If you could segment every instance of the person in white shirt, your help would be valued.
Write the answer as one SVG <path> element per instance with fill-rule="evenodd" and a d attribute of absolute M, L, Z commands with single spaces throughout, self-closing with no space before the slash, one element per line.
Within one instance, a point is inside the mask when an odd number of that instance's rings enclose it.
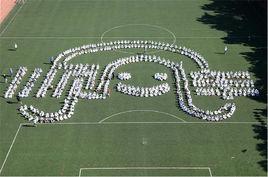
<path fill-rule="evenodd" d="M 14 50 L 17 50 L 18 46 L 16 42 L 14 45 Z"/>
<path fill-rule="evenodd" d="M 228 50 L 228 47 L 226 45 L 224 49 L 224 54 L 226 54 Z"/>
<path fill-rule="evenodd" d="M 11 76 L 13 75 L 13 71 L 12 68 L 9 68 L 10 77 Z"/>
<path fill-rule="evenodd" d="M 37 118 L 33 120 L 33 127 L 37 127 L 38 119 Z"/>

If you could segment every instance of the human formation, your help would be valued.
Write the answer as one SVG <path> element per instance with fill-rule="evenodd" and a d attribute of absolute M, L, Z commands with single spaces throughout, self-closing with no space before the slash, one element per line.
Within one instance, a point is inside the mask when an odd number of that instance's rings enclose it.
<path fill-rule="evenodd" d="M 121 72 L 123 73 L 119 73 L 117 77 L 119 78 L 117 79 L 123 80 L 127 80 L 131 79 L 131 74 L 127 72 Z"/>
<path fill-rule="evenodd" d="M 20 84 L 22 79 L 26 73 L 27 72 L 27 68 L 25 67 L 19 67 L 19 68 L 15 76 L 11 82 L 7 90 L 4 95 L 4 98 L 12 98 L 15 93 L 17 89 L 19 84 Z"/>
<path fill-rule="evenodd" d="M 52 123 L 56 121 L 59 121 L 69 119 L 74 114 L 75 106 L 75 105 L 78 101 L 78 97 L 81 90 L 82 85 L 82 79 L 78 78 L 79 79 L 75 79 L 67 97 L 67 98 L 64 99 L 64 104 L 60 110 L 53 112 L 45 112 L 31 105 L 29 106 L 26 105 L 20 106 L 19 110 L 22 116 L 31 121 L 35 123 L 39 122 L 42 123 Z"/>
<path fill-rule="evenodd" d="M 204 110 L 200 108 L 193 104 L 193 101 L 191 96 L 191 92 L 189 88 L 189 83 L 184 70 L 181 64 L 180 67 L 175 69 L 174 71 L 176 82 L 178 101 L 179 99 L 179 105 L 183 111 L 195 117 L 202 118 L 200 119 L 211 121 L 218 121 L 226 119 L 231 117 L 234 113 L 236 109 L 236 107 L 234 103 L 227 103 L 223 106 L 218 109 L 213 111 L 211 110 Z M 184 82 L 183 83 L 184 94 L 181 90 L 180 82 Z"/>
<path fill-rule="evenodd" d="M 140 97 L 150 97 L 159 96 L 170 91 L 170 85 L 169 87 L 168 83 L 164 83 L 156 86 L 150 87 L 137 87 L 129 85 L 124 84 L 120 82 L 117 85 L 117 91 L 118 91 L 125 94 Z"/>
<path fill-rule="evenodd" d="M 28 97 L 30 92 L 34 86 L 35 83 L 40 76 L 41 76 L 42 70 L 41 68 L 36 68 L 33 73 L 30 77 L 29 81 L 27 82 L 25 86 L 21 92 L 19 92 L 19 97 Z"/>
<path fill-rule="evenodd" d="M 220 94 L 224 99 L 228 99 L 236 95 L 235 87 L 240 87 L 244 89 L 254 89 L 254 91 L 248 90 L 246 95 L 254 96 L 259 94 L 254 87 L 253 81 L 249 81 L 249 76 L 248 72 L 222 72 L 210 71 L 206 60 L 198 53 L 188 48 L 161 42 L 149 41 L 136 41 L 122 40 L 111 42 L 85 45 L 69 49 L 61 53 L 54 59 L 53 63 L 36 95 L 37 98 L 44 97 L 49 89 L 54 90 L 52 96 L 56 98 L 60 98 L 70 78 L 74 78 L 70 89 L 62 107 L 58 111 L 52 112 L 47 112 L 39 109 L 32 105 L 23 105 L 18 109 L 22 115 L 30 121 L 37 122 L 51 122 L 63 120 L 70 118 L 74 114 L 75 106 L 79 99 L 105 99 L 110 96 L 109 85 L 117 68 L 124 65 L 139 62 L 151 62 L 159 64 L 169 68 L 173 72 L 176 84 L 178 104 L 181 109 L 186 113 L 190 115 L 204 120 L 213 121 L 219 121 L 230 117 L 234 114 L 236 107 L 234 103 L 227 103 L 216 110 L 205 110 L 197 107 L 193 102 L 191 95 L 190 87 L 182 62 L 176 63 L 170 60 L 153 55 L 141 54 L 118 59 L 106 65 L 101 74 L 98 84 L 95 83 L 99 65 L 77 64 L 69 64 L 68 62 L 80 55 L 106 51 L 113 51 L 121 49 L 129 49 L 133 48 L 162 50 L 168 52 L 176 53 L 187 57 L 194 61 L 201 70 L 197 72 L 191 72 L 190 75 L 193 79 L 193 84 L 196 88 L 195 92 L 199 95 L 219 95 L 216 90 L 219 89 Z M 168 83 L 161 84 L 150 87 L 135 86 L 129 85 L 119 82 L 116 87 L 117 91 L 124 94 L 142 97 L 150 97 L 162 95 L 170 91 L 170 87 Z M 28 69 L 21 67 L 11 83 L 4 97 L 11 99 L 21 79 Z M 33 84 L 41 70 L 35 70 L 28 84 L 26 91 L 19 92 L 26 97 L 28 96 Z M 63 74 L 60 80 L 57 84 L 56 88 L 53 88 L 52 83 L 58 70 L 64 70 Z M 153 77 L 162 82 L 168 79 L 166 73 L 156 73 Z M 130 73 L 120 73 L 116 76 L 122 81 L 131 79 Z M 241 95 L 245 95 L 243 90 Z M 205 91 L 200 89 L 208 89 Z M 238 90 L 238 97 L 240 92 Z"/>
<path fill-rule="evenodd" d="M 196 91 L 195 89 L 197 95 L 212 96 L 220 96 L 224 99 L 232 99 L 237 96 L 258 96 L 259 94 L 259 90 L 254 88 L 254 82 L 250 78 L 249 72 L 239 71 L 222 72 L 218 71 L 212 71 L 208 69 L 206 69 L 199 71 L 195 72 L 191 72 L 190 75 L 192 77 L 193 81 L 193 86 L 196 87 Z"/>
<path fill-rule="evenodd" d="M 156 80 L 163 81 L 167 80 L 168 77 L 166 73 L 155 73 L 154 77 Z"/>

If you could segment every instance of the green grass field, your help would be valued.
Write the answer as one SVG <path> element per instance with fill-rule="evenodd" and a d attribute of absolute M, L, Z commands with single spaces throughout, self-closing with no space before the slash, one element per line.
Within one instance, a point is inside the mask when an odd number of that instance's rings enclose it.
<path fill-rule="evenodd" d="M 237 97 L 233 100 L 226 101 L 218 97 L 195 96 L 192 91 L 193 102 L 199 107 L 213 110 L 228 102 L 236 102 L 237 110 L 232 117 L 222 122 L 216 123 L 203 121 L 185 114 L 178 106 L 175 93 L 175 87 L 168 93 L 159 97 L 147 98 L 134 97 L 121 94 L 113 88 L 120 81 L 114 78 L 111 82 L 112 95 L 106 100 L 79 100 L 72 118 L 55 124 L 40 124 L 35 128 L 23 125 L 28 122 L 22 118 L 17 109 L 21 105 L 16 102 L 16 97 L 4 100 L 3 95 L 8 86 L 1 76 L 0 89 L 0 176 L 7 176 L 266 176 L 267 170 L 266 81 L 266 72 L 267 68 L 266 57 L 267 50 L 266 35 L 260 27 L 264 26 L 261 20 L 250 19 L 244 12 L 249 12 L 251 17 L 259 18 L 257 12 L 245 1 L 239 2 L 237 6 L 233 2 L 208 0 L 107 0 L 28 0 L 25 4 L 16 6 L 0 27 L 0 73 L 8 73 L 8 68 L 16 69 L 20 66 L 26 66 L 28 71 L 17 91 L 22 89 L 34 69 L 39 67 L 44 70 L 29 97 L 22 100 L 23 104 L 34 105 L 47 111 L 57 111 L 65 97 L 58 99 L 49 96 L 53 93 L 50 89 L 45 98 L 38 99 L 34 97 L 51 65 L 48 64 L 49 58 L 67 49 L 86 44 L 119 40 L 150 40 L 173 43 L 193 49 L 205 57 L 209 64 L 210 69 L 224 71 L 249 71 L 262 95 L 258 98 L 246 97 Z M 155 64 L 136 63 L 120 67 L 116 72 L 131 72 L 132 79 L 124 82 L 134 85 L 149 86 L 159 84 L 152 76 L 157 72 L 164 72 L 168 74 L 168 84 L 174 85 L 174 79 L 170 70 Z M 109 63 L 119 58 L 132 55 L 140 50 L 126 50 L 122 51 L 101 52 L 76 58 L 73 63 L 99 64 L 102 69 Z M 181 55 L 148 50 L 153 54 L 178 62 L 182 61 L 187 73 L 200 70 L 192 61 Z M 241 15 L 242 21 L 234 21 L 236 16 L 230 12 L 221 12 L 224 5 L 227 9 L 231 7 L 240 9 L 236 13 Z M 62 73 L 59 72 L 53 82 L 55 86 L 58 82 Z M 230 49 L 226 55 L 222 55 L 225 44 Z M 19 46 L 17 51 L 11 51 L 15 42 Z M 100 70 L 96 78 L 100 78 Z M 247 39 L 250 33 L 252 39 Z"/>

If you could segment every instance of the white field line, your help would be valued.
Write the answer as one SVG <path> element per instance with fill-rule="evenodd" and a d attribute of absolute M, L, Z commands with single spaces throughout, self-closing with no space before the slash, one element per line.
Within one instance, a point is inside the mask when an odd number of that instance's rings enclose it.
<path fill-rule="evenodd" d="M 1 37 L 5 31 L 6 31 L 9 26 L 14 20 L 15 18 L 18 14 L 24 5 L 27 1 L 24 1 L 26 2 L 22 4 L 19 8 L 15 14 L 11 19 L 4 29 L 1 31 L 0 36 Z"/>
<path fill-rule="evenodd" d="M 11 150 L 16 140 L 18 134 L 22 125 L 23 124 L 20 124 L 15 135 L 11 144 L 5 158 L 0 170 L 0 176 L 1 174 L 1 173 L 7 160 Z"/>
<path fill-rule="evenodd" d="M 102 33 L 100 39 L 101 42 L 104 43 L 103 39 L 104 39 L 106 33 L 108 33 L 113 30 L 120 28 L 122 28 L 130 26 L 134 26 L 134 27 L 131 28 L 135 28 L 135 26 L 140 26 L 152 27 L 158 29 L 162 30 L 168 33 L 169 34 L 171 34 L 172 38 L 172 44 L 170 45 L 174 45 L 176 42 L 176 37 L 174 33 L 168 29 L 164 27 L 156 25 L 148 24 L 122 24 L 124 25 L 119 25 L 111 28 Z M 131 54 L 131 55 L 135 53 L 131 52 L 128 52 L 120 50 L 115 50 L 118 52 L 124 53 Z M 151 54 L 153 53 L 157 53 L 161 51 L 155 51 L 153 52 L 147 52 Z"/>
<path fill-rule="evenodd" d="M 7 39 L 69 39 L 67 38 L 73 39 L 77 39 L 82 38 L 80 39 L 89 38 L 96 39 L 100 39 L 100 37 L 98 36 L 2 36 L 0 38 Z M 139 39 L 142 38 L 146 38 L 150 39 L 154 38 L 163 39 L 173 39 L 172 37 L 158 36 L 150 36 L 152 37 L 146 36 L 123 36 L 125 37 L 120 36 L 116 37 L 117 36 L 112 36 L 108 37 L 108 36 L 102 38 L 109 38 L 113 39 L 124 38 L 122 39 L 135 38 Z"/>
<path fill-rule="evenodd" d="M 107 30 L 101 34 L 101 42 L 103 42 L 103 38 L 104 38 L 106 33 L 108 33 L 113 30 L 120 28 L 122 28 L 130 26 L 143 26 L 157 28 L 161 30 L 165 31 L 170 34 L 171 34 L 172 38 L 173 38 L 173 42 L 172 45 L 176 43 L 176 37 L 174 33 L 170 30 L 164 27 L 156 25 L 146 24 L 122 24 L 124 25 L 119 25 L 111 28 Z"/>
<path fill-rule="evenodd" d="M 81 1 L 98 1 L 96 0 L 64 0 L 65 1 L 76 1 L 74 2 Z M 105 0 L 107 1 L 132 1 L 134 0 Z M 28 0 L 31 1 L 56 1 L 54 0 Z M 175 0 L 178 1 L 197 1 L 195 0 Z M 164 1 L 162 0 L 154 0 L 157 1 Z M 173 0 L 165 0 L 168 1 L 175 1 Z M 142 0 L 136 0 L 139 1 L 144 1 Z M 62 0 L 58 0 L 58 1 L 62 1 Z M 104 0 L 102 0 L 104 1 L 106 1 Z"/>
<path fill-rule="evenodd" d="M 0 36 L 0 39 L 98 39 L 101 37 L 97 36 Z M 108 36 L 102 38 L 119 39 L 119 38 L 126 39 L 132 38 L 135 39 L 145 39 L 143 38 L 150 39 L 154 39 L 152 38 L 159 39 L 173 39 L 172 37 L 158 36 L 151 36 L 153 37 L 145 36 L 124 36 Z M 179 36 L 175 38 L 186 39 L 211 39 L 218 39 L 226 37 L 227 36 Z M 230 37 L 233 38 L 247 38 L 247 36 L 241 36 L 239 37 Z M 266 38 L 261 36 L 260 36 L 257 38 Z M 268 48 L 266 47 L 258 47 L 261 48 Z"/>
<path fill-rule="evenodd" d="M 184 122 L 186 122 L 186 121 L 172 114 L 160 111 L 154 110 L 127 110 L 129 111 L 125 111 L 117 113 L 102 119 L 102 120 L 99 121 L 99 123 L 102 123 L 107 120 L 115 116 L 128 113 L 135 112 L 153 112 L 167 115 L 175 118 L 180 120 Z"/>
<path fill-rule="evenodd" d="M 186 122 L 103 122 L 99 124 L 257 124 L 260 122 L 188 122 L 184 121 Z"/>
<path fill-rule="evenodd" d="M 211 177 L 213 177 L 212 172 L 210 167 L 208 167 L 209 172 L 210 176 Z"/>
<path fill-rule="evenodd" d="M 82 171 L 85 170 L 208 170 L 210 177 L 212 177 L 212 175 L 210 167 L 93 167 L 91 168 L 80 168 L 79 171 L 79 175 L 77 176 L 81 177 Z"/>
<path fill-rule="evenodd" d="M 260 122 L 101 122 L 103 123 L 95 122 L 62 122 L 60 123 L 38 123 L 38 125 L 94 125 L 117 124 L 168 124 L 166 125 L 171 124 L 260 124 Z M 25 123 L 22 125 L 33 125 L 30 123 Z"/>
<path fill-rule="evenodd" d="M 253 175 L 255 176 L 213 176 L 216 177 L 268 177 L 266 176 L 259 176 Z M 66 175 L 62 176 L 33 176 L 36 177 L 75 177 L 73 176 L 69 176 Z M 3 177 L 34 177 L 32 176 L 0 176 Z M 92 177 L 113 177 L 111 176 L 89 176 Z M 146 177 L 165 177 L 163 176 L 143 176 Z M 123 176 L 126 177 L 138 177 L 136 176 Z M 174 176 L 169 176 L 172 177 L 176 177 Z M 188 176 L 186 177 L 190 177 L 192 176 Z M 140 175 L 139 177 L 141 177 Z M 182 177 L 181 175 L 180 177 Z M 194 177 L 196 177 L 195 175 Z"/>
<path fill-rule="evenodd" d="M 96 0 L 64 0 L 65 1 L 76 1 L 74 2 L 79 1 L 98 1 Z M 167 1 L 197 1 L 195 0 L 164 0 Z M 113 0 L 114 1 L 134 1 L 132 0 Z M 38 0 L 41 1 L 56 1 L 54 0 Z M 30 1 L 39 1 L 37 0 L 27 0 Z M 163 0 L 154 0 L 157 1 L 165 1 Z M 113 1 L 111 0 L 106 0 L 107 1 Z M 144 1 L 142 0 L 137 0 L 140 1 Z M 62 0 L 58 0 L 58 1 L 62 1 Z M 104 0 L 102 0 L 104 1 L 106 1 Z"/>

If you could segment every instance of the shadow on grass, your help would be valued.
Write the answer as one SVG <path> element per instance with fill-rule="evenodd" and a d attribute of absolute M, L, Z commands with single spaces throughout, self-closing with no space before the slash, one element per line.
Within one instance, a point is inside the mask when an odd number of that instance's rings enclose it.
<path fill-rule="evenodd" d="M 251 52 L 244 52 L 240 53 L 251 65 L 249 71 L 253 73 L 257 79 L 255 83 L 260 92 L 260 97 L 250 97 L 258 102 L 267 103 L 267 32 L 267 0 L 212 0 L 200 7 L 204 11 L 204 15 L 197 19 L 198 21 L 210 26 L 212 28 L 217 30 L 227 32 L 227 37 L 222 38 L 226 44 L 241 44 L 251 48 Z M 260 124 L 252 126 L 255 134 L 254 138 L 260 141 L 260 143 L 256 145 L 256 148 L 264 159 L 257 163 L 267 172 L 267 128 L 266 124 L 267 114 L 267 108 L 255 110 L 255 118 Z"/>
<path fill-rule="evenodd" d="M 259 151 L 261 156 L 265 157 L 266 158 L 262 160 L 257 163 L 267 172 L 267 130 L 266 121 L 263 119 L 266 119 L 267 111 L 267 109 L 256 109 L 256 110 L 254 113 L 256 118 L 260 124 L 252 125 L 253 129 L 253 130 L 255 133 L 256 134 L 254 138 L 261 141 L 262 142 L 258 143 L 256 147 L 258 151 Z"/>
<path fill-rule="evenodd" d="M 37 126 L 33 124 L 24 124 L 21 126 L 26 127 L 35 128 Z"/>
<path fill-rule="evenodd" d="M 7 101 L 8 104 L 17 104 L 19 102 L 11 101 Z"/>
<path fill-rule="evenodd" d="M 46 62 L 42 63 L 48 65 L 52 65 L 52 63 Z"/>

